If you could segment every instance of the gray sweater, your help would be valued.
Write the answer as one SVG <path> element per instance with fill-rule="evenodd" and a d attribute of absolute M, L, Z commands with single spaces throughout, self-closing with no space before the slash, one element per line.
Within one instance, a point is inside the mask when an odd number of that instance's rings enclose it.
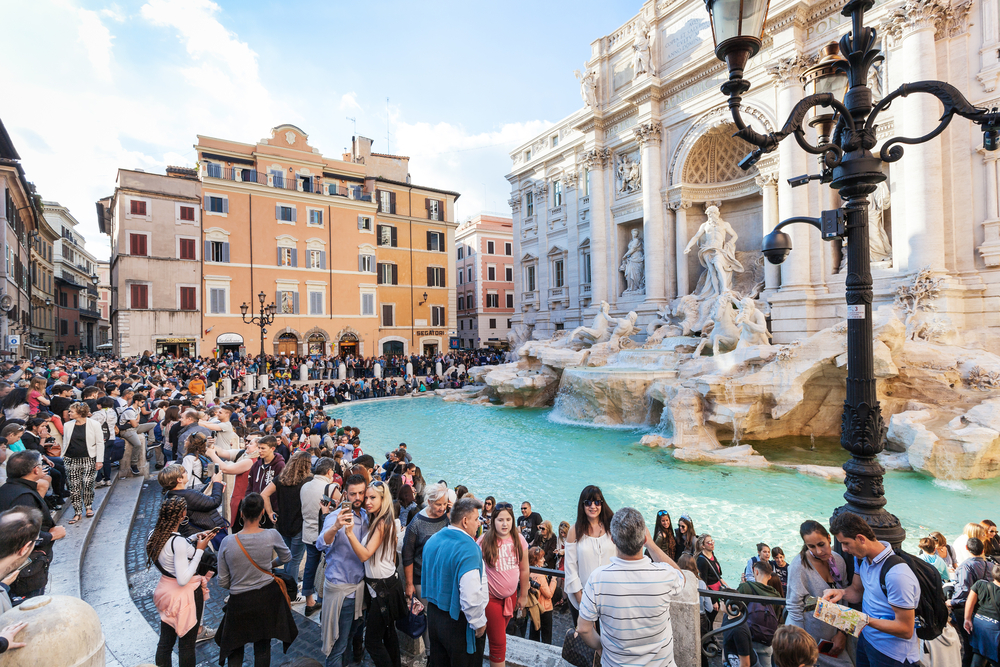
<path fill-rule="evenodd" d="M 274 581 L 273 577 L 260 571 L 250 563 L 237 543 L 235 535 L 229 535 L 223 541 L 218 553 L 218 580 L 220 587 L 229 590 L 230 594 L 236 594 L 258 589 Z M 274 528 L 257 533 L 247 534 L 242 532 L 237 534 L 243 546 L 258 565 L 270 573 L 275 552 L 280 563 L 291 561 L 291 555 L 280 534 Z"/>
<path fill-rule="evenodd" d="M 420 585 L 420 579 L 422 559 L 422 549 L 429 538 L 448 525 L 448 518 L 447 513 L 438 519 L 432 519 L 426 515 L 426 508 L 411 518 L 406 530 L 402 550 L 402 560 L 404 566 L 413 566 L 413 581 L 414 585 Z"/>
<path fill-rule="evenodd" d="M 806 596 L 822 597 L 824 590 L 832 587 L 813 569 L 804 567 L 801 561 L 801 555 L 796 555 L 789 564 L 786 595 L 787 623 L 804 629 L 817 643 L 825 639 L 832 641 L 838 629 L 815 618 L 812 611 L 804 611 Z M 852 667 L 852 662 L 846 648 L 837 658 L 820 653 L 818 663 L 818 667 Z M 846 573 L 846 566 L 842 557 L 834 551 L 833 558 L 841 574 Z"/>

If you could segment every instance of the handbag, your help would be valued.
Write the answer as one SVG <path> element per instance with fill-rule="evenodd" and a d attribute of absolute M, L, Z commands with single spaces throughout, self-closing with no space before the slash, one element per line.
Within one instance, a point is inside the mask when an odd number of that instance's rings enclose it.
<path fill-rule="evenodd" d="M 396 628 L 405 634 L 415 639 L 423 635 L 426 630 L 427 625 L 427 621 L 423 605 L 418 598 L 413 597 L 408 606 L 407 613 L 396 621 Z"/>
<path fill-rule="evenodd" d="M 597 651 L 588 646 L 575 630 L 574 628 L 569 628 L 566 633 L 562 649 L 562 659 L 576 667 L 597 667 L 600 663 L 598 656 Z"/>
<path fill-rule="evenodd" d="M 265 570 L 259 565 L 254 560 L 248 553 L 240 540 L 238 535 L 233 535 L 238 545 L 252 565 L 261 572 L 273 578 L 280 586 L 281 591 L 290 609 L 292 596 L 289 591 L 294 591 L 293 595 L 297 597 L 298 591 L 297 584 L 294 578 L 283 573 L 275 573 L 271 571 Z"/>

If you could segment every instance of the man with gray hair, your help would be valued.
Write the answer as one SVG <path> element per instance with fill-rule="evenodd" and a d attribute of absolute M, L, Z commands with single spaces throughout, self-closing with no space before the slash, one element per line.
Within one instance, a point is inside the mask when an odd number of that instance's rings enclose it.
<path fill-rule="evenodd" d="M 683 590 L 685 579 L 680 569 L 653 541 L 641 515 L 635 508 L 625 507 L 615 513 L 610 526 L 610 534 L 617 551 L 610 564 L 598 568 L 591 573 L 584 588 L 579 610 L 578 633 L 589 647 L 602 650 L 602 667 L 641 666 L 675 667 L 669 597 Z M 642 554 L 644 546 L 652 556 L 652 562 Z M 600 620 L 600 634 L 595 628 Z"/>

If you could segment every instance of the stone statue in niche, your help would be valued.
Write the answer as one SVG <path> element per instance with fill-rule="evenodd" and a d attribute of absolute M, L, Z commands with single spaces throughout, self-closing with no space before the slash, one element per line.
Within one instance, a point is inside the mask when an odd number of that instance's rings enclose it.
<path fill-rule="evenodd" d="M 626 284 L 624 295 L 641 295 L 645 294 L 644 271 L 644 261 L 643 242 L 638 229 L 634 228 L 631 232 L 631 239 L 618 269 L 624 273 Z"/>
<path fill-rule="evenodd" d="M 872 264 L 880 264 L 886 268 L 891 267 L 892 257 L 892 247 L 887 233 L 885 229 L 885 211 L 891 207 L 891 193 L 887 183 L 883 181 L 869 197 L 869 206 L 868 213 L 870 260 Z M 839 272 L 844 273 L 847 269 L 847 243 L 845 238 Z"/>
<path fill-rule="evenodd" d="M 627 154 L 622 154 L 618 160 L 618 165 L 616 170 L 617 190 L 620 195 L 625 195 L 632 194 L 641 190 L 641 167 L 638 160 L 633 160 L 631 156 Z"/>
<path fill-rule="evenodd" d="M 597 70 L 587 70 L 585 74 L 581 74 L 580 70 L 574 70 L 575 77 L 580 81 L 581 89 L 581 95 L 587 107 L 592 108 L 597 108 L 597 96 L 598 74 Z"/>
<path fill-rule="evenodd" d="M 697 244 L 699 261 L 706 268 L 706 279 L 701 290 L 696 296 L 701 300 L 712 299 L 731 290 L 733 272 L 743 273 L 744 268 L 735 256 L 735 246 L 738 236 L 731 226 L 722 218 L 717 207 L 713 205 L 706 208 L 707 219 L 700 227 L 683 252 L 688 255 Z"/>
<path fill-rule="evenodd" d="M 635 76 L 647 72 L 652 72 L 651 59 L 651 45 L 654 34 L 649 25 L 644 18 L 639 18 L 635 28 L 636 32 L 633 43 L 633 67 Z"/>

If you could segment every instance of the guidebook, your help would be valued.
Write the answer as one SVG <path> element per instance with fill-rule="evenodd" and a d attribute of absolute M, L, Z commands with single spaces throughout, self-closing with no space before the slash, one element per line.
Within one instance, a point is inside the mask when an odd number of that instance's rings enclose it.
<path fill-rule="evenodd" d="M 814 614 L 816 618 L 845 632 L 856 637 L 860 636 L 862 630 L 868 623 L 869 617 L 864 613 L 839 604 L 818 598 Z"/>

